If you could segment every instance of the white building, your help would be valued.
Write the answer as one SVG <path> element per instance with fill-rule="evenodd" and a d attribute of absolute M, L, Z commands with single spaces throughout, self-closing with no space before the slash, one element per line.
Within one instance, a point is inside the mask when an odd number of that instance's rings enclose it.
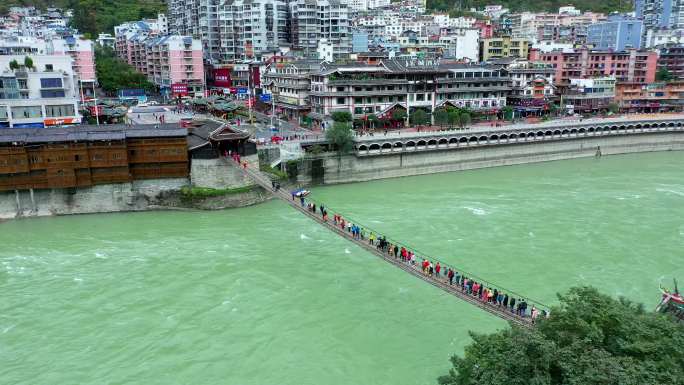
<path fill-rule="evenodd" d="M 78 94 L 74 78 L 74 73 L 72 68 L 73 60 L 70 56 L 59 55 L 41 56 L 31 56 L 33 67 L 27 68 L 23 66 L 26 55 L 6 55 L 0 57 L 0 127 L 44 127 L 68 124 L 77 124 L 81 122 L 81 117 L 78 112 Z M 19 68 L 9 68 L 15 63 L 19 64 Z"/>
<path fill-rule="evenodd" d="M 108 47 L 114 49 L 116 42 L 116 38 L 110 34 L 106 33 L 100 33 L 97 39 L 96 40 L 97 44 L 101 46 L 102 47 Z"/>
<path fill-rule="evenodd" d="M 325 62 L 332 63 L 334 62 L 334 49 L 332 44 L 327 41 L 327 39 L 321 39 L 318 43 L 317 51 L 319 59 Z"/>
<path fill-rule="evenodd" d="M 562 43 L 554 41 L 548 40 L 540 40 L 532 43 L 531 48 L 537 49 L 545 53 L 555 51 L 570 52 L 574 50 L 574 45 L 571 43 Z"/>
<path fill-rule="evenodd" d="M 302 51 L 302 55 L 307 58 L 314 58 L 316 54 L 319 40 L 324 39 L 333 46 L 333 54 L 335 59 L 344 58 L 351 52 L 351 31 L 349 21 L 349 8 L 345 1 L 335 0 L 296 0 L 289 3 L 291 19 L 290 21 L 292 49 Z"/>
<path fill-rule="evenodd" d="M 461 29 L 453 32 L 448 36 L 439 38 L 449 38 L 453 39 L 453 53 L 451 57 L 458 59 L 467 59 L 471 61 L 477 62 L 479 55 L 479 30 L 473 29 Z"/>
<path fill-rule="evenodd" d="M 656 30 L 650 29 L 646 31 L 644 39 L 645 49 L 661 47 L 667 45 L 671 45 L 684 44 L 684 29 L 666 30 Z"/>
<path fill-rule="evenodd" d="M 581 10 L 578 9 L 573 6 L 565 6 L 563 7 L 559 7 L 558 14 L 562 15 L 577 16 L 581 15 Z"/>
<path fill-rule="evenodd" d="M 287 3 L 282 0 L 235 0 L 224 3 L 219 9 L 219 28 L 221 44 L 221 60 L 226 61 L 254 59 L 260 60 L 263 54 L 278 51 L 279 47 L 286 45 L 288 40 L 287 19 Z"/>

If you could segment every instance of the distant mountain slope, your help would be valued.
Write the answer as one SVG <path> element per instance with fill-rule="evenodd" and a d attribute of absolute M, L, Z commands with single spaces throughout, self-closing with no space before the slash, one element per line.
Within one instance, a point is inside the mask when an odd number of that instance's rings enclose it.
<path fill-rule="evenodd" d="M 157 13 L 166 11 L 166 4 L 164 0 L 1 0 L 0 5 L 0 12 L 5 13 L 10 6 L 35 6 L 42 9 L 52 6 L 64 8 L 70 8 L 74 10 L 73 26 L 83 33 L 88 33 L 96 37 L 99 32 L 111 32 L 114 26 L 127 21 L 139 20 L 143 18 L 156 17 Z"/>

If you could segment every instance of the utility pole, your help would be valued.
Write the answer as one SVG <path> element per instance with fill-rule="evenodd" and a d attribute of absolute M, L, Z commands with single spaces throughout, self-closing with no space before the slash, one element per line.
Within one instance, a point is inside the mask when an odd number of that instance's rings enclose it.
<path fill-rule="evenodd" d="M 247 78 L 248 86 L 248 102 L 247 100 L 249 115 L 249 120 L 250 124 L 253 124 L 252 109 L 252 96 L 251 79 L 251 75 L 252 73 L 250 64 L 247 64 L 248 74 L 248 80 Z"/>
<path fill-rule="evenodd" d="M 275 95 L 274 91 L 276 86 L 275 87 L 275 83 L 274 86 L 272 90 L 271 91 L 272 112 L 271 117 L 271 126 L 275 126 L 274 119 L 276 123 L 278 121 L 276 120 L 275 119 Z M 277 131 L 280 132 L 280 130 Z"/>
<path fill-rule="evenodd" d="M 97 127 L 98 126 L 100 125 L 99 120 L 99 108 L 97 104 L 97 100 L 95 86 L 95 82 L 93 82 L 93 98 L 95 110 L 96 120 Z"/>

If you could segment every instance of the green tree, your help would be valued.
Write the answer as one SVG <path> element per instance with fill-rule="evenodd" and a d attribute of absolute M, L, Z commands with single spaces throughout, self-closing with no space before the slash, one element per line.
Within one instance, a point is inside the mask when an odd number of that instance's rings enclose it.
<path fill-rule="evenodd" d="M 111 94 L 120 89 L 135 88 L 141 88 L 150 91 L 155 89 L 154 85 L 148 81 L 145 75 L 138 72 L 126 63 L 115 57 L 114 52 L 110 48 L 96 47 L 95 51 L 96 61 L 96 70 L 99 84 L 104 91 Z"/>
<path fill-rule="evenodd" d="M 514 111 L 513 107 L 507 105 L 502 108 L 503 115 L 503 119 L 506 120 L 512 120 L 514 115 Z"/>
<path fill-rule="evenodd" d="M 442 108 L 435 110 L 434 114 L 434 119 L 436 124 L 443 128 L 443 127 L 449 123 L 449 114 L 447 110 Z"/>
<path fill-rule="evenodd" d="M 292 180 L 296 180 L 299 171 L 298 170 L 298 161 L 296 160 L 288 160 L 285 164 L 286 173 L 287 173 L 289 179 Z"/>
<path fill-rule="evenodd" d="M 9 64 L 9 68 L 12 70 L 16 70 L 20 68 L 20 66 L 16 59 L 13 59 Z"/>
<path fill-rule="evenodd" d="M 659 81 L 663 81 L 667 82 L 673 80 L 673 77 L 670 71 L 669 71 L 665 68 L 661 68 L 657 70 L 656 75 L 656 80 Z"/>
<path fill-rule="evenodd" d="M 332 119 L 336 122 L 351 122 L 352 120 L 352 115 L 350 112 L 346 111 L 336 111 L 331 114 Z"/>
<path fill-rule="evenodd" d="M 468 111 L 460 111 L 457 116 L 457 123 L 460 128 L 464 128 L 470 124 L 472 120 L 471 115 Z"/>
<path fill-rule="evenodd" d="M 474 385 L 478 384 L 505 385 L 513 384 L 556 385 L 569 385 L 684 384 L 684 328 L 664 315 L 644 311 L 643 306 L 636 305 L 624 299 L 616 300 L 589 287 L 571 288 L 566 295 L 559 295 L 560 305 L 552 309 L 550 318 L 539 320 L 536 326 L 530 329 L 515 326 L 487 335 L 471 333 L 473 341 L 466 349 L 463 357 L 453 356 L 451 360 L 453 367 L 448 374 L 439 378 L 438 382 L 443 385 Z"/>
<path fill-rule="evenodd" d="M 406 111 L 402 109 L 395 109 L 392 113 L 391 115 L 393 120 L 398 121 L 402 121 L 406 119 L 407 115 Z"/>
<path fill-rule="evenodd" d="M 378 124 L 380 121 L 380 119 L 374 114 L 370 114 L 367 118 L 370 123 L 371 128 L 375 129 L 376 127 L 377 129 Z"/>
<path fill-rule="evenodd" d="M 620 108 L 618 104 L 613 102 L 613 103 L 608 104 L 607 108 L 609 112 L 613 113 L 614 114 L 619 112 Z"/>
<path fill-rule="evenodd" d="M 326 138 L 331 145 L 336 149 L 339 155 L 350 153 L 353 148 L 353 135 L 349 123 L 341 122 L 335 122 L 332 126 L 325 131 Z"/>
<path fill-rule="evenodd" d="M 410 118 L 411 124 L 416 125 L 423 125 L 428 123 L 429 121 L 429 117 L 427 113 L 422 109 L 416 109 L 410 116 Z"/>
<path fill-rule="evenodd" d="M 31 69 L 35 66 L 34 65 L 32 58 L 31 58 L 27 56 L 24 59 L 24 66 Z"/>
<path fill-rule="evenodd" d="M 450 127 L 453 127 L 459 125 L 461 112 L 460 109 L 454 108 L 448 108 L 447 111 L 448 120 Z"/>

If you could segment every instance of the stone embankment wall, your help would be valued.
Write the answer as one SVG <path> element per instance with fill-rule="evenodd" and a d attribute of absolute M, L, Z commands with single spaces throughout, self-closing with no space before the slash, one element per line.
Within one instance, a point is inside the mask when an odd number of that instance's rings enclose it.
<path fill-rule="evenodd" d="M 249 186 L 254 186 L 254 183 L 240 170 L 229 162 L 234 162 L 229 158 L 218 158 L 216 159 L 192 159 L 190 177 L 190 182 L 193 186 L 219 189 L 232 188 L 237 188 Z M 253 156 L 242 157 L 241 161 L 246 161 L 250 167 L 258 167 L 258 155 L 251 155 Z"/>
<path fill-rule="evenodd" d="M 538 142 L 502 144 L 486 146 L 452 148 L 362 156 L 348 155 L 340 157 L 332 154 L 324 155 L 324 184 L 331 184 L 364 181 L 387 178 L 426 174 L 548 161 L 595 156 L 599 145 L 603 155 L 659 151 L 684 150 L 684 132 L 661 132 L 660 133 L 598 137 L 589 137 Z M 302 183 L 311 182 L 311 160 L 306 160 L 301 163 L 298 179 Z"/>
<path fill-rule="evenodd" d="M 84 188 L 37 190 L 20 190 L 0 193 L 0 219 L 24 217 L 92 213 L 148 210 L 153 206 L 163 205 L 165 195 L 172 191 L 179 191 L 181 187 L 187 185 L 187 178 L 175 178 L 173 179 L 154 179 L 115 184 L 101 185 Z"/>
<path fill-rule="evenodd" d="M 24 190 L 0 192 L 0 219 L 77 214 L 170 209 L 220 209 L 246 206 L 260 203 L 270 198 L 269 194 L 253 184 L 240 170 L 225 159 L 196 159 L 192 161 L 190 178 L 154 179 L 114 184 L 100 185 L 84 188 L 36 190 Z M 250 186 L 255 187 L 248 191 L 195 199 L 183 199 L 181 188 L 191 185 L 199 187 L 205 187 L 217 189 L 232 189 Z M 258 167 L 257 155 L 243 158 L 252 166 Z"/>

